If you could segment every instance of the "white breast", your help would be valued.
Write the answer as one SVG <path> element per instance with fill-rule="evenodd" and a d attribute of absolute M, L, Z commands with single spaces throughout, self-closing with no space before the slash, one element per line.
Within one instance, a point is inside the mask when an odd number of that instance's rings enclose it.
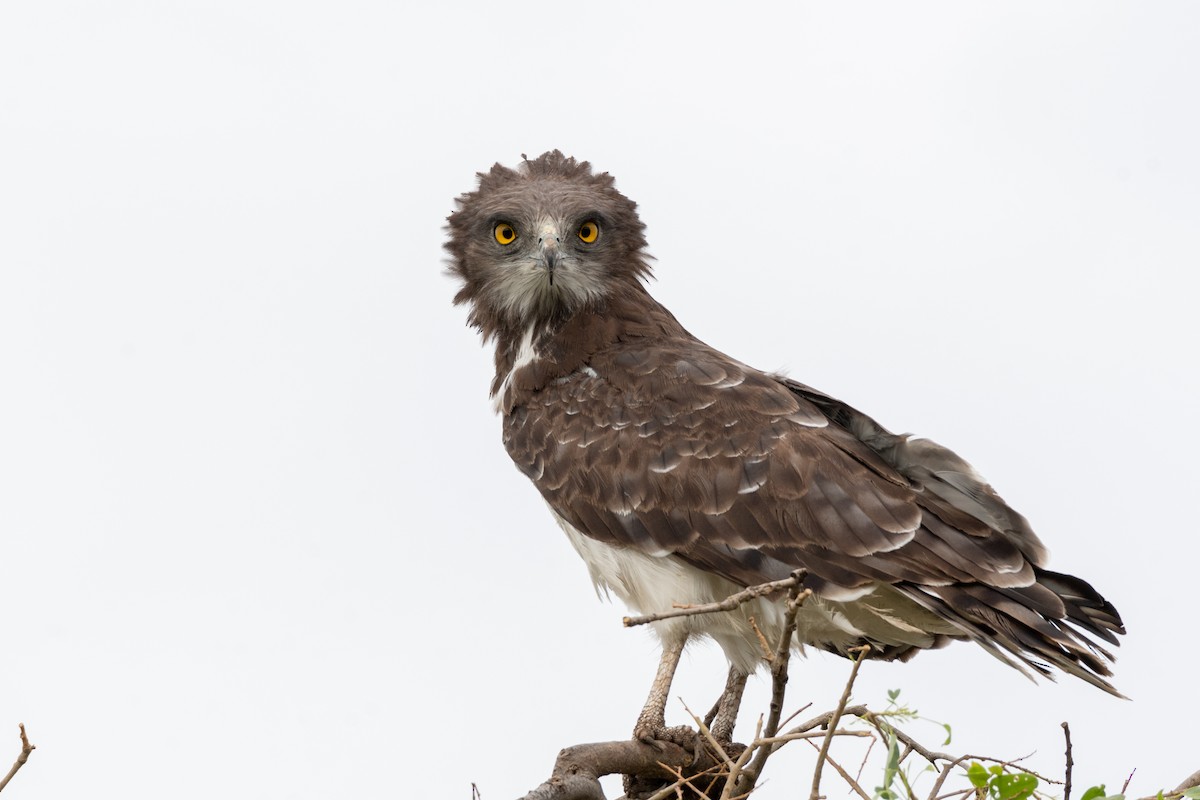
<path fill-rule="evenodd" d="M 631 548 L 620 548 L 588 537 L 556 513 L 555 518 L 585 562 L 598 594 L 614 594 L 638 614 L 648 614 L 670 610 L 675 603 L 698 604 L 717 602 L 739 591 L 742 587 L 691 565 L 672 555 L 650 555 Z M 730 662 L 744 672 L 752 672 L 764 662 L 761 644 L 750 620 L 751 616 L 773 647 L 778 640 L 783 624 L 783 602 L 759 598 L 742 605 L 735 611 L 675 618 L 651 624 L 663 641 L 676 641 L 689 635 L 710 636 L 721 646 Z M 801 651 L 805 641 L 847 646 L 864 636 L 836 606 L 813 597 L 803 606 L 798 617 L 797 644 Z"/>

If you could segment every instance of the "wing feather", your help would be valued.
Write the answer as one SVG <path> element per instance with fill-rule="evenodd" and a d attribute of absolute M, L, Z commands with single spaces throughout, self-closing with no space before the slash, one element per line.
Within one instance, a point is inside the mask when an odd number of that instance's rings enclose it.
<path fill-rule="evenodd" d="M 778 579 L 799 566 L 810 570 L 810 586 L 830 599 L 864 597 L 844 605 L 850 624 L 872 632 L 887 657 L 908 658 L 913 648 L 938 646 L 949 637 L 972 638 L 1002 660 L 1043 674 L 1051 664 L 1116 693 L 1106 681 L 1108 653 L 1098 648 L 1081 630 L 1112 644 L 1123 630 L 1117 611 L 1084 581 L 1042 569 L 1047 553 L 1023 517 L 1013 511 L 969 464 L 936 443 L 894 435 L 851 407 L 806 386 L 753 370 L 692 339 L 619 343 L 592 356 L 586 368 L 515 393 L 505 421 L 505 443 L 515 463 L 535 483 L 554 511 L 589 538 L 652 555 L 670 555 L 741 585 Z"/>

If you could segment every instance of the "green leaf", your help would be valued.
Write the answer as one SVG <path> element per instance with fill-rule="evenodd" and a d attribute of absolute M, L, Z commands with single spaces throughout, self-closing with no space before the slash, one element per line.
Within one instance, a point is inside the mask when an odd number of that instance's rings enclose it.
<path fill-rule="evenodd" d="M 946 730 L 947 736 L 942 746 L 946 746 L 951 743 L 952 735 L 952 730 L 950 725 L 943 723 L 943 728 Z"/>
<path fill-rule="evenodd" d="M 989 778 L 987 770 L 978 762 L 973 762 L 967 770 L 967 776 L 972 784 L 976 788 L 982 788 L 987 786 Z M 1091 800 L 1089 797 L 1083 800 Z"/>
<path fill-rule="evenodd" d="M 992 787 L 994 797 L 998 800 L 1024 800 L 1032 795 L 1038 785 L 1038 781 L 1035 776 L 1025 773 L 1008 774 L 1008 773 L 996 775 Z"/>
<path fill-rule="evenodd" d="M 893 702 L 897 699 L 901 691 L 900 689 L 896 689 L 892 690 L 888 690 L 887 692 L 889 700 Z"/>
<path fill-rule="evenodd" d="M 1190 800 L 1200 800 L 1200 786 L 1187 789 L 1182 795 Z M 1159 797 L 1161 799 L 1162 793 L 1160 790 Z"/>
<path fill-rule="evenodd" d="M 1080 800 L 1100 800 L 1106 796 L 1106 792 L 1105 785 L 1101 784 L 1101 785 L 1091 787 L 1085 791 Z"/>

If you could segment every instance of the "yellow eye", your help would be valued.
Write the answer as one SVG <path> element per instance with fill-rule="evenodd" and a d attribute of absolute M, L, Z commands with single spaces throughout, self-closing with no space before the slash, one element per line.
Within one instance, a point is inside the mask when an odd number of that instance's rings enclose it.
<path fill-rule="evenodd" d="M 503 245 L 511 244 L 517 237 L 516 231 L 512 225 L 508 223 L 503 222 L 496 224 L 494 230 L 494 236 L 497 242 Z"/>
<path fill-rule="evenodd" d="M 599 232 L 598 224 L 593 221 L 588 221 L 582 224 L 578 232 L 578 237 L 585 243 L 592 243 L 597 240 Z"/>

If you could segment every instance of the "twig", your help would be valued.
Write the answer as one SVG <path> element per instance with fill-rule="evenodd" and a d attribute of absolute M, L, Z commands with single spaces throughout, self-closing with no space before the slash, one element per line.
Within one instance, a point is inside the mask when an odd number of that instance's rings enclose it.
<path fill-rule="evenodd" d="M 834 717 L 839 720 L 849 700 L 853 685 L 864 657 L 872 649 L 870 645 L 864 645 L 857 648 L 851 648 L 848 652 L 858 652 L 858 657 L 854 659 L 852 670 L 836 709 Z M 827 758 L 830 745 L 833 737 L 834 726 L 832 722 L 821 747 L 814 771 L 812 786 L 810 792 L 809 800 L 818 800 L 821 775 L 823 764 Z"/>
<path fill-rule="evenodd" d="M 873 736 L 867 748 L 855 778 L 857 780 L 861 780 L 861 776 L 864 770 L 870 755 L 877 740 Z"/>
<path fill-rule="evenodd" d="M 871 800 L 870 796 L 866 794 L 857 781 L 853 778 L 830 756 L 826 755 L 825 758 L 835 769 L 844 780 L 850 785 L 851 789 L 859 795 L 864 800 Z M 810 741 L 809 743 L 814 749 L 818 749 L 816 744 Z M 870 732 L 863 731 L 868 735 L 873 736 Z"/>
<path fill-rule="evenodd" d="M 1037 778 L 1042 782 L 1058 785 L 1062 785 L 1063 781 L 1050 778 L 1022 765 L 1021 762 L 1033 755 L 1033 752 L 1019 758 L 1007 761 L 986 756 L 972 755 L 969 754 L 961 758 L 984 762 L 988 762 L 1007 767 L 1013 767 L 1018 769 L 1022 772 L 1033 776 Z"/>
<path fill-rule="evenodd" d="M 769 663 L 773 663 L 774 657 L 766 637 L 757 624 L 755 619 L 752 615 L 748 617 L 748 621 L 757 637 L 759 645 L 765 660 Z"/>
<path fill-rule="evenodd" d="M 36 749 L 36 745 L 31 744 L 27 737 L 24 724 L 20 722 L 19 726 L 20 738 L 22 745 L 21 751 L 12 767 L 8 773 L 0 782 L 0 791 L 3 791 L 10 781 L 26 762 L 31 752 Z"/>
<path fill-rule="evenodd" d="M 680 797 L 680 788 L 686 784 L 686 779 L 682 777 L 682 768 L 673 768 L 672 772 L 680 776 L 675 782 L 662 788 L 650 796 L 647 800 L 665 800 L 673 796 Z"/>
<path fill-rule="evenodd" d="M 809 702 L 799 708 L 791 714 L 785 719 L 780 722 L 780 727 L 784 726 L 791 722 L 798 715 L 812 706 L 812 702 Z"/>
<path fill-rule="evenodd" d="M 1065 721 L 1060 724 L 1064 732 L 1065 742 L 1065 777 L 1064 800 L 1070 800 L 1072 785 L 1072 772 L 1074 763 L 1073 758 L 1072 746 L 1069 723 Z"/>
<path fill-rule="evenodd" d="M 770 703 L 768 720 L 763 732 L 768 739 L 778 733 L 785 698 L 792 639 L 795 633 L 797 615 L 803 603 L 813 592 L 809 589 L 800 589 L 807 574 L 806 570 L 796 570 L 788 580 L 792 581 L 787 601 L 784 624 L 771 666 L 772 682 L 772 697 Z M 758 748 L 752 762 L 744 770 L 738 782 L 738 788 L 744 794 L 750 794 L 761 774 L 767 759 L 781 744 Z"/>
<path fill-rule="evenodd" d="M 849 716 L 864 717 L 870 713 L 866 705 L 856 705 L 842 710 L 840 715 L 836 716 L 833 711 L 823 713 L 796 726 L 787 732 L 788 734 L 808 731 L 820 726 L 821 727 L 832 724 L 836 724 L 837 719 L 843 716 Z"/>
<path fill-rule="evenodd" d="M 1120 794 L 1124 795 L 1136 771 L 1135 767 L 1126 779 L 1123 785 Z"/>
<path fill-rule="evenodd" d="M 753 744 L 741 753 L 731 768 L 721 795 L 720 800 L 730 800 L 734 797 L 733 792 L 737 789 L 742 771 L 756 748 Z M 761 715 L 756 723 L 755 736 L 755 742 L 757 742 L 762 731 L 763 721 Z M 752 789 L 738 796 L 744 798 Z"/>
<path fill-rule="evenodd" d="M 929 800 L 935 800 L 939 797 L 939 793 L 946 779 L 954 768 L 970 758 L 970 756 L 963 756 L 951 761 L 946 766 L 939 775 L 932 788 L 929 795 Z"/>
<path fill-rule="evenodd" d="M 758 597 L 798 586 L 804 575 L 797 576 L 797 572 L 788 578 L 752 586 L 734 594 L 719 602 L 684 606 L 667 611 L 641 616 L 623 617 L 624 627 L 632 627 L 671 618 L 730 611 L 747 602 Z"/>
<path fill-rule="evenodd" d="M 690 776 L 684 776 L 682 767 L 667 767 L 676 778 L 675 782 L 660 789 L 645 800 L 664 800 L 673 796 L 677 798 L 682 796 L 681 789 L 685 787 L 693 790 L 697 795 L 702 797 L 707 796 L 707 791 L 696 786 L 693 782 L 697 779 L 711 773 L 714 780 L 719 779 L 720 774 L 716 772 L 720 765 L 714 766 Z"/>
<path fill-rule="evenodd" d="M 788 667 L 790 659 L 792 639 L 795 633 L 799 608 L 812 593 L 810 589 L 800 590 L 800 583 L 805 578 L 802 570 L 794 574 L 798 582 L 789 592 L 784 628 L 771 663 L 772 683 L 772 696 L 769 708 L 768 720 L 764 730 L 766 737 L 777 735 L 780 724 L 788 679 Z"/>
<path fill-rule="evenodd" d="M 830 734 L 826 731 L 809 731 L 809 732 L 785 734 L 761 739 L 756 739 L 751 746 L 767 744 L 785 743 L 798 740 L 810 740 L 825 737 Z M 875 734 L 870 731 L 837 729 L 833 731 L 833 736 L 848 736 L 874 739 Z"/>
<path fill-rule="evenodd" d="M 927 762 L 936 767 L 939 760 L 946 761 L 951 761 L 956 758 L 949 754 L 929 750 L 899 728 L 883 719 L 882 715 L 867 711 L 859 716 L 877 729 L 881 736 L 887 737 L 880 724 L 881 720 L 896 737 L 900 741 L 924 758 Z"/>
<path fill-rule="evenodd" d="M 733 765 L 733 761 L 728 754 L 720 742 L 718 742 L 705 722 L 699 717 L 681 700 L 685 709 L 695 722 L 701 735 L 714 750 L 715 754 L 725 766 L 728 770 L 732 771 Z"/>
<path fill-rule="evenodd" d="M 968 788 L 946 793 L 935 798 L 932 800 L 947 800 L 948 798 L 961 797 L 965 798 L 969 794 L 975 794 L 979 791 L 973 786 L 969 786 Z"/>

